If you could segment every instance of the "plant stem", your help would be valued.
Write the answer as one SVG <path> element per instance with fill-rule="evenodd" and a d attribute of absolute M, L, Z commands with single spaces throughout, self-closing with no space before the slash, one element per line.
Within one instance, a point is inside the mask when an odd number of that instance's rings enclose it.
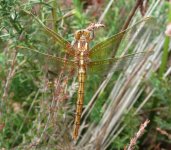
<path fill-rule="evenodd" d="M 53 5 L 52 11 L 53 23 L 53 27 L 55 32 L 59 31 L 58 30 L 56 26 L 57 24 L 57 12 L 56 14 L 57 6 L 57 0 L 54 0 Z"/>
<path fill-rule="evenodd" d="M 167 66 L 168 54 L 169 44 L 170 40 L 168 36 L 166 36 L 165 39 L 163 51 L 162 60 L 161 65 L 159 71 L 159 77 L 162 77 L 165 71 Z M 168 18 L 168 22 L 171 22 L 171 2 L 169 2 L 169 9 Z"/>
<path fill-rule="evenodd" d="M 128 18 L 123 26 L 121 30 L 122 31 L 126 29 L 127 29 L 127 28 L 129 25 L 132 19 L 135 14 L 137 9 L 138 9 L 142 2 L 142 0 L 137 0 L 137 1 L 131 11 L 128 17 Z M 121 39 L 117 44 L 115 48 L 115 50 L 113 50 L 111 55 L 112 57 L 113 58 L 114 58 L 116 54 L 120 44 L 124 35 L 123 33 L 123 37 L 122 35 Z"/>

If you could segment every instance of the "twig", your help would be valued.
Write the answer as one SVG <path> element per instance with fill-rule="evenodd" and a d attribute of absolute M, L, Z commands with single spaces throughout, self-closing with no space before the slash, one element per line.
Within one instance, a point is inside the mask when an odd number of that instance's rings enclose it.
<path fill-rule="evenodd" d="M 6 82 L 4 88 L 4 90 L 2 98 L 5 102 L 6 99 L 8 94 L 10 82 L 15 73 L 15 66 L 17 54 L 17 51 L 15 51 L 11 65 L 11 67 L 7 77 Z"/>
<path fill-rule="evenodd" d="M 12 77 L 16 74 L 15 73 L 19 66 L 17 67 L 15 66 L 17 58 L 17 53 L 18 55 L 17 47 L 14 51 L 14 54 L 12 59 L 11 66 L 10 70 L 8 74 L 4 88 L 4 91 L 2 96 L 2 100 L 4 100 L 5 101 L 8 95 L 9 88 Z M 22 31 L 18 39 L 19 41 L 23 39 L 22 38 L 23 33 Z M 25 61 L 21 62 L 24 63 L 24 62 Z"/>
<path fill-rule="evenodd" d="M 162 128 L 157 127 L 156 130 L 161 134 L 167 136 L 170 140 L 171 138 L 171 134 L 170 134 L 164 130 L 160 129 Z"/>
<path fill-rule="evenodd" d="M 136 1 L 135 5 L 132 9 L 128 17 L 128 18 L 123 26 L 121 30 L 122 31 L 128 28 L 129 25 L 132 19 L 136 12 L 136 11 L 142 3 L 142 0 L 137 0 L 137 3 Z M 113 50 L 111 56 L 114 57 L 115 57 L 115 56 L 117 52 L 117 50 L 119 47 L 123 37 L 124 37 L 125 34 L 123 34 L 120 41 L 118 42 L 115 48 L 115 50 Z"/>
<path fill-rule="evenodd" d="M 101 27 L 105 27 L 105 25 L 100 23 L 91 23 L 86 29 L 90 31 L 92 31 L 96 29 Z"/>
<path fill-rule="evenodd" d="M 141 137 L 144 132 L 145 129 L 150 121 L 148 120 L 147 120 L 142 124 L 141 125 L 139 130 L 131 140 L 129 145 L 126 149 L 125 147 L 125 150 L 133 150 L 136 144 L 138 139 Z"/>

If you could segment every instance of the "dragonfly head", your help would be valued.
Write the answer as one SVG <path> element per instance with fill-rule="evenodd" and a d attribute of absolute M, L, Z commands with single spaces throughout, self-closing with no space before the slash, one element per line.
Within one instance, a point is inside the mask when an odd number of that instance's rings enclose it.
<path fill-rule="evenodd" d="M 92 40 L 92 32 L 86 29 L 82 29 L 84 30 L 79 30 L 75 32 L 75 38 L 78 42 L 78 40 L 82 41 L 89 42 Z"/>

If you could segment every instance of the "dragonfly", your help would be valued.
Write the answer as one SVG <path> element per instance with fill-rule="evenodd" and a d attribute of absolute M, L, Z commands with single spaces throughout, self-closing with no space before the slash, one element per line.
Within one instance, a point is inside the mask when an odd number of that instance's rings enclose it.
<path fill-rule="evenodd" d="M 74 123 L 73 132 L 72 136 L 74 140 L 77 140 L 79 133 L 79 131 L 81 119 L 83 109 L 84 97 L 84 92 L 87 73 L 87 69 L 95 67 L 100 67 L 104 65 L 107 65 L 119 62 L 120 61 L 125 63 L 126 62 L 134 57 L 138 56 L 138 57 L 142 55 L 147 54 L 147 52 L 142 52 L 130 54 L 125 55 L 121 57 L 116 57 L 108 58 L 100 60 L 96 59 L 94 60 L 95 56 L 101 53 L 106 50 L 110 49 L 113 46 L 117 45 L 121 40 L 124 34 L 128 32 L 132 29 L 135 28 L 142 23 L 147 21 L 151 19 L 150 17 L 147 17 L 141 20 L 125 30 L 122 31 L 112 36 L 90 48 L 90 44 L 93 40 L 95 36 L 94 35 L 94 31 L 95 29 L 104 27 L 104 25 L 99 23 L 95 23 L 90 25 L 86 28 L 85 29 L 77 30 L 74 35 L 74 41 L 70 42 L 65 39 L 59 34 L 55 32 L 44 24 L 39 18 L 31 13 L 26 11 L 27 14 L 32 15 L 35 20 L 39 23 L 46 33 L 50 34 L 55 41 L 72 59 L 70 59 L 59 57 L 46 53 L 40 52 L 41 51 L 35 49 L 22 46 L 23 45 L 21 45 L 17 47 L 23 49 L 25 48 L 30 50 L 47 58 L 51 60 L 55 60 L 56 62 L 67 66 L 68 65 L 72 66 L 76 68 L 77 68 L 78 82 L 78 89 L 76 107 L 75 119 Z M 149 54 L 152 52 L 148 53 Z"/>

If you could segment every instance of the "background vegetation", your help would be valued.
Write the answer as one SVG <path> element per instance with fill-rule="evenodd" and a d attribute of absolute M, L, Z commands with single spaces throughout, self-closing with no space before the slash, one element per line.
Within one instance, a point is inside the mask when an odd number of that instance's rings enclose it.
<path fill-rule="evenodd" d="M 145 120 L 149 118 L 150 122 L 144 134 L 137 143 L 136 149 L 171 149 L 171 118 L 170 114 L 171 106 L 171 101 L 170 54 L 169 39 L 163 33 L 170 18 L 171 7 L 168 1 L 150 0 L 146 1 L 140 0 L 117 1 L 89 0 L 67 0 L 61 1 L 35 0 L 31 1 L 23 0 L 0 0 L 0 105 L 0 149 L 59 149 L 64 150 L 79 149 L 92 150 L 107 149 L 109 150 L 122 149 L 128 145 L 130 140 L 138 130 L 139 126 Z M 48 34 L 43 31 L 41 26 L 30 16 L 22 10 L 30 11 L 40 18 L 45 24 L 66 39 L 71 42 L 75 31 L 86 27 L 93 22 L 101 22 L 105 24 L 105 28 L 98 30 L 95 34 L 95 38 L 91 46 L 118 32 L 146 16 L 154 16 L 155 22 L 145 25 L 141 30 L 136 38 L 134 38 L 139 27 L 133 29 L 122 41 L 118 49 L 117 55 L 127 54 L 129 52 L 137 52 L 151 49 L 155 52 L 148 57 L 144 57 L 135 61 L 133 66 L 129 64 L 121 70 L 115 71 L 111 65 L 105 76 L 100 76 L 99 70 L 93 70 L 93 75 L 90 71 L 86 84 L 84 108 L 79 139 L 74 143 L 71 136 L 73 125 L 78 84 L 76 75 L 65 68 L 61 68 L 61 65 L 54 62 L 47 63 L 44 57 L 28 50 L 19 49 L 17 46 L 22 45 L 29 47 L 34 47 L 42 52 L 54 54 L 63 57 L 67 57 L 63 51 L 59 49 L 58 45 Z M 101 54 L 102 59 L 107 55 Z"/>

